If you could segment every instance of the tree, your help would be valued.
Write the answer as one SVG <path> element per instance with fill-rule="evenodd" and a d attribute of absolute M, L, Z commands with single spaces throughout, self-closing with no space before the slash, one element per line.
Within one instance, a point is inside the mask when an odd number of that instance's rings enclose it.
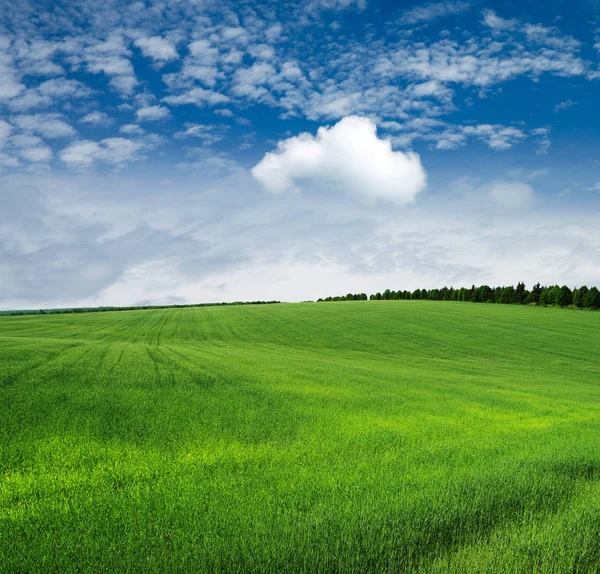
<path fill-rule="evenodd" d="M 537 284 L 533 286 L 530 297 L 530 302 L 535 304 L 539 304 L 540 302 L 540 297 L 542 290 L 542 289 L 539 282 Z"/>
<path fill-rule="evenodd" d="M 506 304 L 512 304 L 515 300 L 515 290 L 513 286 L 507 286 L 509 287 L 504 287 L 500 293 L 499 299 L 499 303 Z"/>
<path fill-rule="evenodd" d="M 573 300 L 572 293 L 570 289 L 565 285 L 555 290 L 555 299 L 554 303 L 558 306 L 565 307 L 572 304 Z"/>
<path fill-rule="evenodd" d="M 580 309 L 584 307 L 584 301 L 586 296 L 588 292 L 588 288 L 585 285 L 573 291 L 573 304 Z"/>
<path fill-rule="evenodd" d="M 523 282 L 519 282 L 515 291 L 514 296 L 514 302 L 519 304 L 523 304 L 525 296 L 525 285 Z"/>
<path fill-rule="evenodd" d="M 584 302 L 584 306 L 592 309 L 596 309 L 600 308 L 600 291 L 595 287 L 591 287 L 588 291 L 585 297 Z"/>

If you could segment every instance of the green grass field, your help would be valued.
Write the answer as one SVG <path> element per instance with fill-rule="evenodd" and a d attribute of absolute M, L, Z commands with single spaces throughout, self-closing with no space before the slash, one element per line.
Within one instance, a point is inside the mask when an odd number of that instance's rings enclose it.
<path fill-rule="evenodd" d="M 0 318 L 0 572 L 480 572 L 600 572 L 600 313 L 514 306 L 412 301 L 361 302 L 180 309 Z"/>

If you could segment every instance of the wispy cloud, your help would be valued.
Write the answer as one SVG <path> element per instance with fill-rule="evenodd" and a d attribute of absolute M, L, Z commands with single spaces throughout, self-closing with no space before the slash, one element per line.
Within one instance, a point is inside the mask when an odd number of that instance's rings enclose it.
<path fill-rule="evenodd" d="M 429 23 L 434 20 L 462 13 L 470 9 L 470 3 L 463 1 L 448 1 L 444 2 L 431 3 L 420 6 L 417 6 L 407 11 L 399 18 L 398 23 L 405 25 L 411 25 L 425 23 Z"/>
<path fill-rule="evenodd" d="M 559 112 L 560 111 L 565 110 L 577 105 L 577 102 L 574 101 L 570 99 L 569 99 L 555 105 L 554 108 L 555 113 Z"/>

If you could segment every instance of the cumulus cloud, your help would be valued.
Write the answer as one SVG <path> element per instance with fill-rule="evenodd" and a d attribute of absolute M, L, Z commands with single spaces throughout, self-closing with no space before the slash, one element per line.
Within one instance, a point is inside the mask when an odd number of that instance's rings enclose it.
<path fill-rule="evenodd" d="M 16 154 L 21 158 L 29 162 L 40 163 L 48 162 L 52 157 L 52 151 L 50 147 L 46 145 L 44 141 L 40 137 L 30 135 L 20 134 L 11 137 L 10 142 L 15 149 Z"/>
<path fill-rule="evenodd" d="M 208 90 L 198 87 L 189 90 L 184 93 L 165 97 L 164 101 L 172 105 L 176 105 L 193 104 L 199 107 L 203 107 L 207 105 L 216 105 L 226 103 L 230 101 L 229 97 L 211 90 Z"/>
<path fill-rule="evenodd" d="M 103 139 L 99 142 L 88 140 L 77 141 L 65 148 L 60 154 L 60 158 L 63 162 L 72 167 L 88 167 L 97 161 L 102 161 L 114 165 L 118 165 L 135 159 L 138 153 L 144 146 L 141 142 L 136 141 L 125 138 L 115 137 Z"/>
<path fill-rule="evenodd" d="M 63 97 L 76 98 L 83 98 L 88 96 L 93 92 L 86 85 L 76 80 L 71 80 L 63 78 L 49 79 L 39 85 L 38 90 L 41 95 L 47 97 L 59 98 Z"/>
<path fill-rule="evenodd" d="M 481 124 L 476 126 L 467 126 L 462 129 L 463 134 L 476 137 L 486 142 L 491 149 L 500 150 L 510 149 L 516 143 L 525 138 L 525 134 L 519 129 L 512 127 L 508 127 L 500 125 Z"/>
<path fill-rule="evenodd" d="M 89 113 L 79 120 L 81 123 L 85 123 L 93 125 L 108 125 L 112 123 L 112 119 L 105 113 L 97 110 Z"/>
<path fill-rule="evenodd" d="M 146 132 L 139 125 L 135 124 L 125 124 L 119 127 L 119 132 L 129 135 L 142 135 Z"/>
<path fill-rule="evenodd" d="M 157 105 L 140 108 L 140 109 L 136 111 L 136 116 L 139 121 L 154 121 L 164 119 L 170 115 L 168 108 Z"/>
<path fill-rule="evenodd" d="M 60 114 L 52 113 L 43 113 L 45 114 L 21 115 L 13 118 L 14 123 L 19 127 L 24 130 L 38 134 L 47 138 L 62 138 L 74 136 L 76 132 L 67 122 L 63 120 Z"/>
<path fill-rule="evenodd" d="M 1 147 L 5 139 L 9 136 L 12 131 L 12 127 L 9 123 L 5 121 L 0 119 L 0 147 Z"/>
<path fill-rule="evenodd" d="M 19 81 L 14 67 L 12 57 L 4 51 L 9 47 L 10 43 L 6 38 L 0 37 L 0 100 L 10 99 L 20 94 L 26 87 Z"/>
<path fill-rule="evenodd" d="M 279 142 L 276 151 L 268 153 L 252 170 L 252 176 L 273 194 L 295 189 L 298 182 L 309 181 L 316 185 L 331 185 L 367 198 L 380 198 L 401 203 L 411 203 L 426 184 L 426 174 L 417 153 L 393 151 L 390 141 L 378 138 L 376 124 L 369 119 L 357 116 L 347 116 L 333 126 L 319 128 L 316 136 L 306 133 Z"/>
<path fill-rule="evenodd" d="M 97 74 L 105 74 L 111 78 L 109 85 L 115 90 L 124 95 L 129 95 L 137 85 L 137 81 L 132 64 L 129 59 L 130 55 L 125 39 L 118 33 L 113 33 L 105 41 L 97 41 L 84 50 L 83 57 L 87 65 L 87 69 L 90 73 Z"/>
<path fill-rule="evenodd" d="M 164 38 L 157 36 L 151 37 L 143 37 L 139 38 L 134 42 L 135 46 L 139 48 L 145 56 L 159 62 L 165 62 L 178 59 L 179 56 L 173 44 Z"/>

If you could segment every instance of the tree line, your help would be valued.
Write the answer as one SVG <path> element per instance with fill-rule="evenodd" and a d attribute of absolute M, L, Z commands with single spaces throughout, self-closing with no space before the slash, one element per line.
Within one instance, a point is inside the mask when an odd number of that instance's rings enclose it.
<path fill-rule="evenodd" d="M 243 301 L 227 302 L 209 303 L 187 304 L 131 306 L 112 306 L 90 307 L 42 309 L 32 310 L 12 310 L 0 311 L 0 316 L 61 314 L 102 312 L 113 311 L 124 311 L 137 310 L 182 308 L 197 307 L 227 306 L 238 305 L 254 305 L 277 304 L 281 301 Z"/>
<path fill-rule="evenodd" d="M 521 282 L 515 286 L 491 287 L 487 285 L 457 288 L 449 287 L 429 289 L 417 289 L 413 291 L 403 290 L 396 291 L 388 289 L 382 292 L 378 292 L 367 297 L 365 293 L 319 298 L 317 302 L 371 300 L 426 300 L 449 301 L 466 301 L 478 303 L 523 304 L 566 307 L 573 306 L 579 308 L 600 309 L 600 291 L 595 286 L 591 287 L 583 286 L 572 290 L 566 285 L 561 286 L 557 285 L 543 286 L 539 283 L 533 286 L 531 290 L 526 289 L 525 284 Z"/>

